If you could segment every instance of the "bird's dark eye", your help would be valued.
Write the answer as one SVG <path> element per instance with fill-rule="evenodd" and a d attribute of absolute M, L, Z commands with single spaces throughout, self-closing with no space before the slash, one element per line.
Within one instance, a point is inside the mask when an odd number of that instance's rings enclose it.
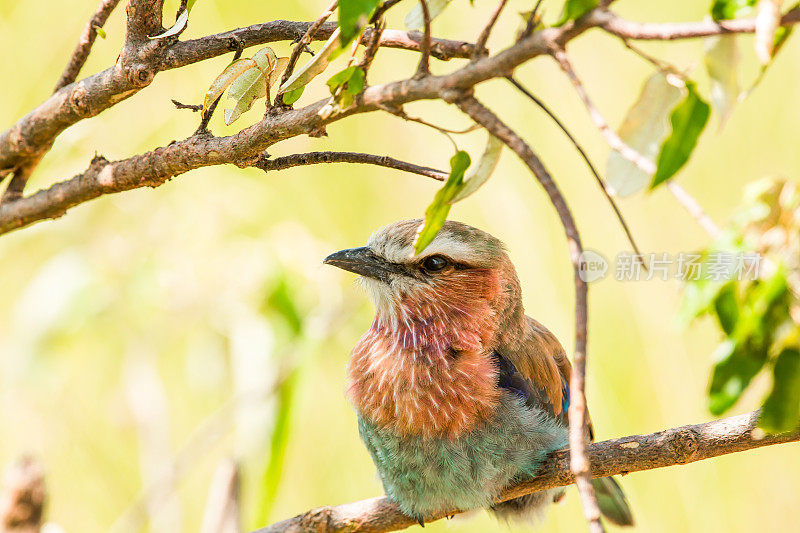
<path fill-rule="evenodd" d="M 424 259 L 421 265 L 426 271 L 431 272 L 435 272 L 443 270 L 447 265 L 448 267 L 449 261 L 445 257 L 438 255 L 433 255 Z"/>

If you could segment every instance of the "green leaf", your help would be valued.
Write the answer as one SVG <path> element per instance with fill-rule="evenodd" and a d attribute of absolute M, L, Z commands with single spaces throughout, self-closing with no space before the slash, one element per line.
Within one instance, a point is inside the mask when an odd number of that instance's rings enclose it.
<path fill-rule="evenodd" d="M 714 354 L 719 360 L 716 364 L 713 372 L 709 392 L 709 411 L 716 416 L 721 415 L 735 404 L 754 376 L 760 371 L 767 359 L 768 354 L 763 346 L 739 346 L 731 341 L 725 341 Z"/>
<path fill-rule="evenodd" d="M 754 6 L 758 3 L 758 0 L 714 0 L 710 11 L 712 17 L 715 21 L 736 18 L 740 16 L 746 16 L 751 14 Z"/>
<path fill-rule="evenodd" d="M 663 142 L 669 134 L 669 113 L 681 99 L 681 89 L 662 72 L 656 72 L 646 80 L 636 101 L 626 115 L 618 132 L 619 136 L 625 143 L 647 159 L 654 161 Z M 626 197 L 645 189 L 652 177 L 616 151 L 611 149 L 607 162 L 606 177 L 608 186 L 615 196 Z"/>
<path fill-rule="evenodd" d="M 741 92 L 739 82 L 739 70 L 740 56 L 738 48 L 737 34 L 708 37 L 706 41 L 706 50 L 704 61 L 711 83 L 711 103 L 719 116 L 719 124 L 721 128 L 738 101 Z"/>
<path fill-rule="evenodd" d="M 718 293 L 714 301 L 714 307 L 720 326 L 725 333 L 730 336 L 734 332 L 739 316 L 739 304 L 736 292 L 736 283 L 732 281 L 725 284 Z"/>
<path fill-rule="evenodd" d="M 197 1 L 198 0 L 188 0 L 186 8 L 187 12 L 191 12 L 192 9 Z"/>
<path fill-rule="evenodd" d="M 328 87 L 336 102 L 342 108 L 346 108 L 351 105 L 355 97 L 363 91 L 365 83 L 365 71 L 360 67 L 355 65 L 346 68 L 332 76 L 327 82 Z"/>
<path fill-rule="evenodd" d="M 293 337 L 298 337 L 302 331 L 303 323 L 303 314 L 296 304 L 297 294 L 290 290 L 290 286 L 285 276 L 281 275 L 267 293 L 262 303 L 261 312 L 266 316 L 271 319 L 270 312 L 277 312 L 287 325 Z"/>
<path fill-rule="evenodd" d="M 599 0 L 566 0 L 561 16 L 554 26 L 561 26 L 570 21 L 578 19 L 599 5 Z"/>
<path fill-rule="evenodd" d="M 278 94 L 283 94 L 303 87 L 308 84 L 311 80 L 326 69 L 330 61 L 331 54 L 336 47 L 340 32 L 340 28 L 337 28 L 319 51 L 314 55 L 312 59 L 301 68 L 295 71 L 289 79 L 279 87 Z"/>
<path fill-rule="evenodd" d="M 715 415 L 720 415 L 735 404 L 752 379 L 761 369 L 767 361 L 775 333 L 786 320 L 787 310 L 788 287 L 785 275 L 785 269 L 781 268 L 766 281 L 754 283 L 748 291 L 747 299 L 741 309 L 732 333 L 727 340 L 722 343 L 714 355 L 716 362 L 709 390 L 709 410 Z"/>
<path fill-rule="evenodd" d="M 232 83 L 228 92 L 228 98 L 234 101 L 234 107 L 225 110 L 225 123 L 229 125 L 239 118 L 243 113 L 251 109 L 255 100 L 266 97 L 269 104 L 270 100 L 269 89 L 279 78 L 288 63 L 289 58 L 278 58 L 271 48 L 265 47 L 257 52 L 252 58 L 256 63 L 256 67 L 248 70 L 243 73 Z"/>
<path fill-rule="evenodd" d="M 699 96 L 693 83 L 686 83 L 687 94 L 683 101 L 676 106 L 670 116 L 672 131 L 661 147 L 657 163 L 657 169 L 650 186 L 651 190 L 672 177 L 688 160 L 708 120 L 710 109 L 709 105 Z"/>
<path fill-rule="evenodd" d="M 167 30 L 155 36 L 149 37 L 151 40 L 163 38 L 178 34 L 184 30 L 188 22 L 189 10 L 183 10 L 176 20 L 173 26 Z"/>
<path fill-rule="evenodd" d="M 342 47 L 347 46 L 358 34 L 362 27 L 366 25 L 369 19 L 379 4 L 381 0 L 340 0 L 338 4 L 339 18 L 339 27 L 341 31 L 340 38 Z"/>
<path fill-rule="evenodd" d="M 288 91 L 284 93 L 282 99 L 285 104 L 290 105 L 297 101 L 302 95 L 304 91 L 304 87 L 300 87 L 293 90 Z"/>
<path fill-rule="evenodd" d="M 421 3 L 417 3 L 406 16 L 403 22 L 408 30 L 422 30 L 424 26 L 424 15 Z M 427 0 L 426 4 L 428 8 L 429 17 L 431 21 L 441 14 L 450 2 L 452 0 Z"/>
<path fill-rule="evenodd" d="M 107 39 L 107 35 L 104 29 L 100 27 L 96 27 L 97 35 L 103 39 Z"/>
<path fill-rule="evenodd" d="M 451 206 L 449 202 L 456 196 L 463 186 L 463 179 L 465 172 L 471 163 L 468 153 L 464 151 L 457 151 L 450 161 L 451 171 L 446 182 L 436 194 L 433 201 L 425 211 L 425 221 L 414 242 L 415 255 L 421 253 L 434 239 L 443 225 Z"/>
<path fill-rule="evenodd" d="M 493 135 L 488 134 L 487 144 L 479 162 L 475 168 L 466 178 L 461 189 L 449 202 L 451 205 L 468 197 L 480 188 L 488 179 L 496 168 L 503 145 L 503 142 Z"/>
<path fill-rule="evenodd" d="M 257 67 L 257 63 L 253 59 L 247 58 L 243 58 L 229 64 L 225 69 L 212 83 L 205 95 L 202 111 L 204 115 L 211 106 L 238 77 L 251 68 Z"/>
<path fill-rule="evenodd" d="M 294 369 L 275 390 L 276 402 L 276 416 L 271 436 L 268 461 L 262 477 L 260 504 L 258 511 L 258 523 L 266 523 L 273 507 L 284 468 L 285 459 L 289 441 L 291 416 L 295 404 L 297 385 L 299 381 L 299 369 Z"/>
<path fill-rule="evenodd" d="M 795 347 L 783 349 L 776 359 L 773 371 L 773 387 L 764 402 L 758 426 L 769 433 L 778 433 L 796 429 L 800 420 L 800 351 Z"/>

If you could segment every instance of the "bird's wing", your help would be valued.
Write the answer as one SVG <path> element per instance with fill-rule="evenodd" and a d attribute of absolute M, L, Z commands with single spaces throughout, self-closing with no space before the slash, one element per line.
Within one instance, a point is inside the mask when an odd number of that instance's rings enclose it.
<path fill-rule="evenodd" d="M 544 326 L 530 317 L 526 317 L 526 323 L 522 334 L 514 341 L 498 347 L 495 354 L 500 376 L 500 386 L 514 391 L 523 396 L 529 404 L 541 408 L 567 425 L 567 413 L 570 399 L 569 386 L 572 369 L 563 347 L 555 336 Z M 594 433 L 589 423 L 590 436 Z"/>

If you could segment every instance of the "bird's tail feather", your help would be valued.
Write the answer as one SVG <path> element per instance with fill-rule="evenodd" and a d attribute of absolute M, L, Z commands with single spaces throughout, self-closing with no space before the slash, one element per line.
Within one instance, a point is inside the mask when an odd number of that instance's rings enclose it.
<path fill-rule="evenodd" d="M 619 483 L 612 477 L 606 477 L 602 478 L 596 478 L 591 481 L 597 497 L 598 505 L 603 516 L 613 523 L 620 526 L 632 526 L 634 522 L 631 510 L 627 499 Z"/>

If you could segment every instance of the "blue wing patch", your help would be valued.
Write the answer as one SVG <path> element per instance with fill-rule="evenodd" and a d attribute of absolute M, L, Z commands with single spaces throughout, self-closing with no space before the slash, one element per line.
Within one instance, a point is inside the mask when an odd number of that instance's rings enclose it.
<path fill-rule="evenodd" d="M 535 407 L 543 410 L 555 418 L 557 416 L 554 407 L 550 402 L 545 390 L 537 386 L 519 372 L 513 363 L 495 350 L 492 355 L 493 361 L 498 371 L 498 387 L 507 390 L 521 398 L 529 407 Z M 562 380 L 566 388 L 566 392 L 563 397 L 562 410 L 560 414 L 566 413 L 566 409 L 569 404 L 569 398 L 568 385 Z"/>

